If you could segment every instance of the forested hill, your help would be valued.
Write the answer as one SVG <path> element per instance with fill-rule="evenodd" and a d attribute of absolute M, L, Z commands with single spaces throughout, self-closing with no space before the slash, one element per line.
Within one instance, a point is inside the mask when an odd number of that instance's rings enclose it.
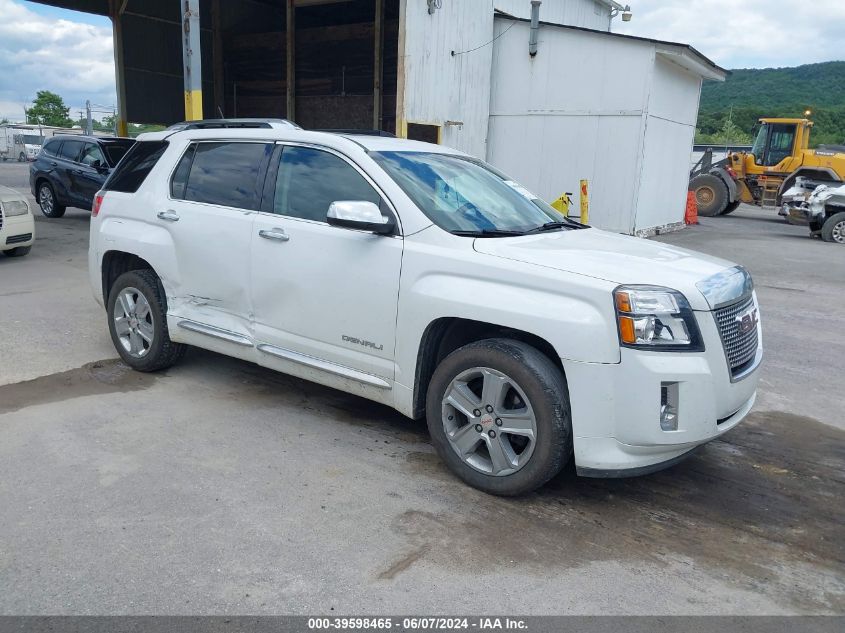
<path fill-rule="evenodd" d="M 811 138 L 812 144 L 845 142 L 845 61 L 834 61 L 786 68 L 750 69 L 734 69 L 724 82 L 707 81 L 703 84 L 700 104 L 697 139 L 701 142 L 722 142 L 727 132 L 730 141 L 742 142 L 750 140 L 751 128 L 760 116 L 801 116 L 806 109 L 810 109 L 815 124 Z M 731 124 L 726 123 L 732 107 Z"/>

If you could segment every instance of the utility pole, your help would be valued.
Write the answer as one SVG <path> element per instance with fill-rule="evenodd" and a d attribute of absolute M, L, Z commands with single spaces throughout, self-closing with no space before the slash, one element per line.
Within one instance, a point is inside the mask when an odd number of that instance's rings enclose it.
<path fill-rule="evenodd" d="M 90 136 L 93 135 L 93 124 L 91 106 L 90 100 L 86 100 L 86 134 Z"/>
<path fill-rule="evenodd" d="M 203 119 L 200 22 L 199 0 L 181 0 L 183 20 L 183 34 L 182 41 L 185 111 L 185 119 L 189 121 Z"/>

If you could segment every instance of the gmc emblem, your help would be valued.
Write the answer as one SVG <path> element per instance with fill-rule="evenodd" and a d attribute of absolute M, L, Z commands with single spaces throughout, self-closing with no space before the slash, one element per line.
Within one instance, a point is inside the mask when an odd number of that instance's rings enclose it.
<path fill-rule="evenodd" d="M 753 329 L 757 327 L 758 320 L 757 315 L 757 308 L 752 308 L 744 313 L 736 316 L 735 321 L 739 324 L 738 328 L 740 333 L 745 334 L 749 333 Z"/>

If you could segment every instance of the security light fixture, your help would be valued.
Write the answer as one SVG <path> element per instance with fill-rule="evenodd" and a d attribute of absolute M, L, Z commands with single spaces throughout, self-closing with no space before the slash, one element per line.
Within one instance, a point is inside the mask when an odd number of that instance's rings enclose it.
<path fill-rule="evenodd" d="M 621 13 L 623 22 L 627 22 L 631 21 L 633 13 L 632 12 L 630 6 L 626 4 L 624 7 L 616 2 L 611 2 L 612 6 L 610 14 L 610 18 L 614 18 Z"/>

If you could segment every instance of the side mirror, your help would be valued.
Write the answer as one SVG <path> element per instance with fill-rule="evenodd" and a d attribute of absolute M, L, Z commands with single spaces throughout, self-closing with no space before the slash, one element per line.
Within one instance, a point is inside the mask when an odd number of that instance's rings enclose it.
<path fill-rule="evenodd" d="M 395 222 L 392 218 L 383 216 L 377 204 L 369 201 L 333 201 L 330 206 L 327 213 L 327 222 L 331 225 L 371 232 L 382 235 L 394 233 Z"/>

